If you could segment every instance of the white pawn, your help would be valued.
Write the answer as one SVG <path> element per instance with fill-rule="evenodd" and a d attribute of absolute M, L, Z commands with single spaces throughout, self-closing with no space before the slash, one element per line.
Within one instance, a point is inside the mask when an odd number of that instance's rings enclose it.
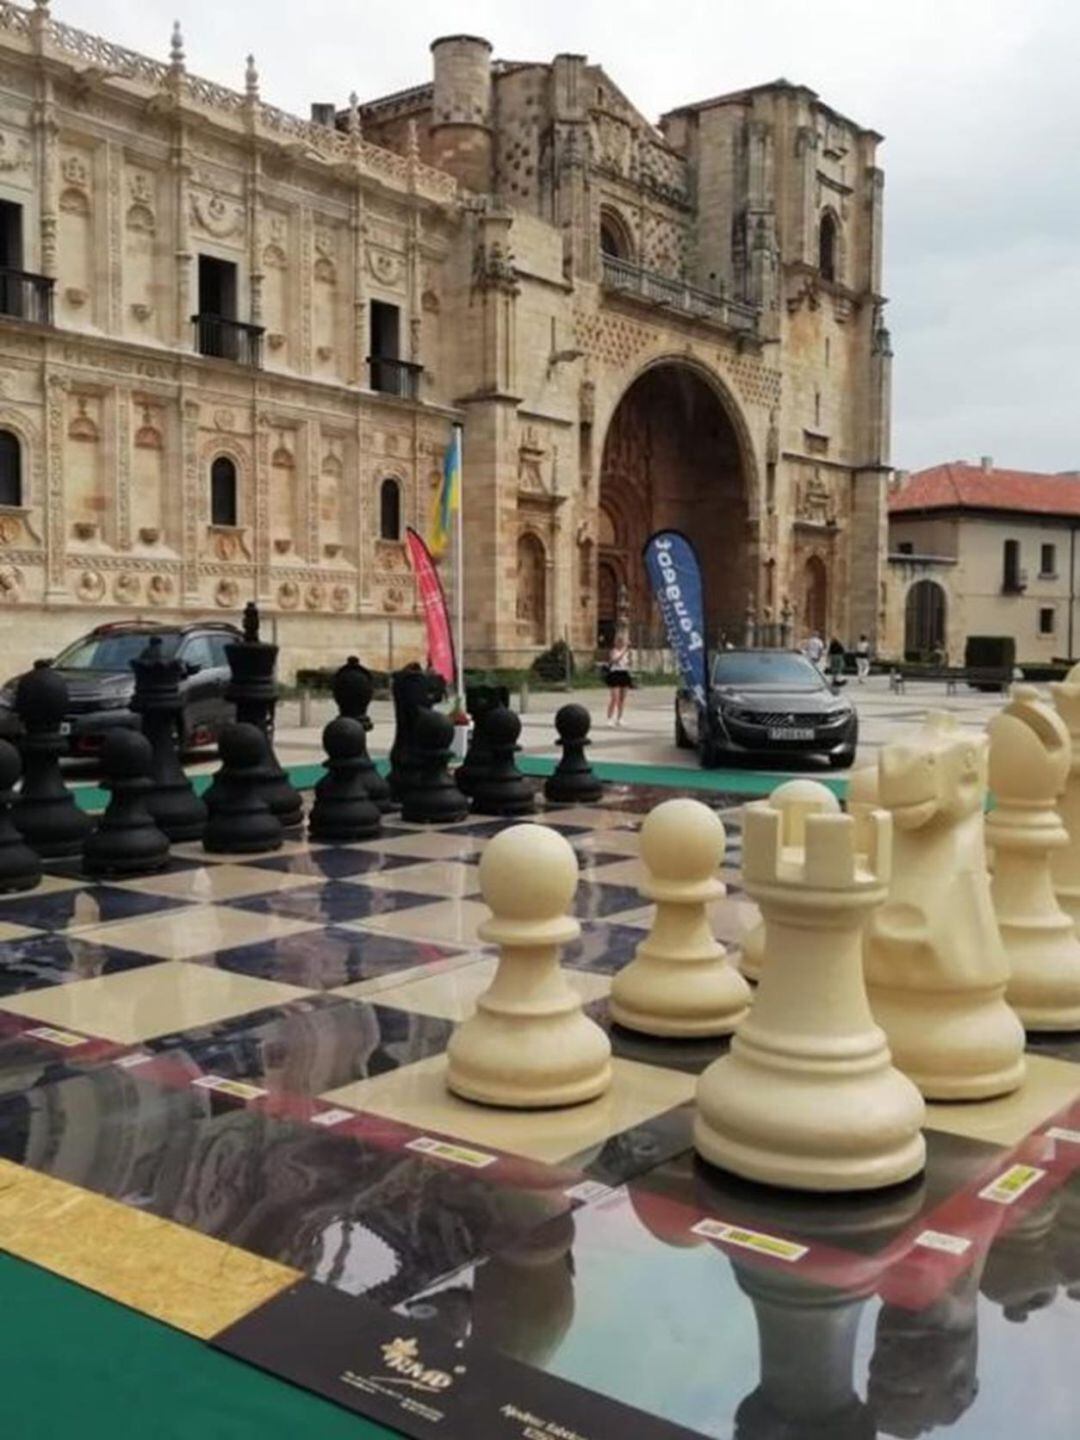
<path fill-rule="evenodd" d="M 1051 872 L 1051 855 L 1067 846 L 1069 838 L 1055 808 L 1070 769 L 1071 749 L 1066 725 L 1032 685 L 1014 685 L 1007 706 L 990 722 L 989 783 L 996 805 L 986 819 L 986 839 L 994 853 L 992 898 L 1012 974 L 1005 994 L 1028 1031 L 1080 1029 L 1080 943 L 1072 920 L 1055 898 Z"/>
<path fill-rule="evenodd" d="M 746 806 L 743 838 L 743 874 L 747 892 L 760 904 L 766 925 L 767 954 L 753 1011 L 732 1040 L 730 1053 L 711 1064 L 699 1081 L 693 1144 L 703 1158 L 744 1178 L 794 1189 L 826 1192 L 877 1189 L 907 1180 L 924 1168 L 926 1148 L 920 1130 L 926 1108 L 915 1086 L 893 1066 L 884 1034 L 872 1019 L 863 978 L 861 943 L 866 917 L 884 899 L 890 872 L 891 817 L 879 810 L 864 818 L 860 830 L 869 852 L 856 853 L 856 821 L 850 816 L 825 813 L 806 816 L 803 852 L 783 849 L 783 814 L 767 800 Z"/>
<path fill-rule="evenodd" d="M 634 959 L 615 978 L 611 993 L 611 1015 L 619 1024 L 649 1035 L 679 1038 L 726 1035 L 733 1031 L 749 1011 L 751 989 L 726 958 L 724 947 L 713 937 L 707 906 L 725 894 L 725 887 L 716 874 L 724 855 L 726 839 L 723 823 L 706 805 L 692 799 L 672 799 L 653 808 L 640 830 L 640 852 L 647 874 L 640 893 L 657 904 L 650 935 L 637 946 Z"/>
<path fill-rule="evenodd" d="M 782 843 L 785 848 L 801 848 L 804 843 L 806 815 L 821 813 L 840 813 L 840 803 L 831 790 L 817 782 L 805 779 L 794 779 L 778 786 L 770 794 L 769 803 L 782 812 Z M 738 968 L 745 978 L 755 983 L 759 981 L 766 945 L 764 920 L 760 919 L 743 937 Z"/>
<path fill-rule="evenodd" d="M 1069 843 L 1052 853 L 1051 862 L 1055 891 L 1059 903 L 1076 925 L 1080 925 L 1080 663 L 1070 670 L 1064 681 L 1050 686 L 1056 709 L 1066 725 L 1070 736 L 1071 761 L 1065 789 L 1059 801 L 1058 809 L 1069 838 Z"/>
<path fill-rule="evenodd" d="M 896 1065 L 916 1083 L 926 1098 L 944 1101 L 985 1099 L 1014 1091 L 1024 1079 L 1024 1031 L 1005 999 L 1009 965 L 994 913 L 986 867 L 984 832 L 988 740 L 961 729 L 952 716 L 934 711 L 913 735 L 886 745 L 879 753 L 879 805 L 892 814 L 894 831 L 892 880 L 887 901 L 870 917 L 863 951 L 871 1011 L 886 1033 Z M 864 812 L 865 806 L 849 794 L 849 811 Z"/>
<path fill-rule="evenodd" d="M 547 826 L 528 822 L 502 831 L 487 844 L 479 865 L 479 887 L 493 915 L 479 926 L 480 939 L 499 945 L 498 967 L 490 988 L 478 999 L 476 1014 L 458 1026 L 448 1044 L 447 1087 L 466 1099 L 511 1108 L 530 1109 L 578 1104 L 600 1096 L 611 1082 L 611 1045 L 604 1031 L 583 1013 L 582 1002 L 559 968 L 559 946 L 578 937 L 580 925 L 568 912 L 578 883 L 578 865 L 573 849 L 561 834 Z"/>

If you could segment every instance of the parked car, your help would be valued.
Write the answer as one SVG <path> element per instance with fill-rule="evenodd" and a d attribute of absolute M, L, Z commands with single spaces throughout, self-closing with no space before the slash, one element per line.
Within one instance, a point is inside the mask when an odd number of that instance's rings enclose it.
<path fill-rule="evenodd" d="M 803 654 L 794 651 L 745 649 L 720 652 L 713 660 L 707 707 L 701 707 L 688 690 L 678 691 L 675 708 L 675 743 L 682 748 L 697 748 L 703 767 L 715 767 L 724 760 L 742 756 L 784 758 L 822 756 L 835 768 L 848 768 L 854 761 L 858 736 L 858 717 L 854 707 Z"/>
<path fill-rule="evenodd" d="M 243 637 L 236 627 L 226 623 L 204 622 L 174 626 L 138 621 L 101 625 L 57 655 L 52 667 L 66 679 L 69 691 L 69 709 L 63 725 L 72 756 L 89 756 L 99 751 L 109 730 L 122 726 L 137 728 L 140 720 L 129 708 L 134 688 L 131 661 L 142 653 L 151 634 L 160 636 L 165 657 L 179 659 L 184 667 L 180 685 L 183 707 L 181 714 L 181 750 L 194 750 L 214 743 L 223 725 L 233 718 L 234 706 L 224 698 L 230 675 L 224 646 Z M 0 686 L 0 736 L 18 734 L 19 722 L 13 708 L 19 675 Z"/>

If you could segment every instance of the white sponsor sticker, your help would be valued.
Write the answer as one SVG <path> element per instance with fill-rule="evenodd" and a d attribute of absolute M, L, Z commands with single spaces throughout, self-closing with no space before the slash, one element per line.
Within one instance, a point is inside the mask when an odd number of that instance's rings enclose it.
<path fill-rule="evenodd" d="M 1025 1164 L 1015 1164 L 978 1192 L 979 1197 L 998 1204 L 1009 1205 L 1013 1203 L 1041 1180 L 1046 1174 L 1045 1170 Z"/>
<path fill-rule="evenodd" d="M 28 1036 L 45 1041 L 49 1043 L 67 1048 L 75 1048 L 87 1043 L 87 1037 L 47 1026 L 40 1026 L 25 1032 Z"/>
<path fill-rule="evenodd" d="M 222 1077 L 211 1075 L 199 1077 L 192 1082 L 193 1086 L 247 1100 L 258 1098 L 266 1094 L 266 1090 L 248 1083 Z"/>
<path fill-rule="evenodd" d="M 473 1168 L 484 1168 L 496 1162 L 497 1156 L 431 1137 L 421 1136 L 407 1143 L 405 1148 Z"/>
<path fill-rule="evenodd" d="M 114 1062 L 116 1067 L 126 1069 L 132 1069 L 147 1063 L 154 1057 L 144 1052 L 135 1052 L 117 1058 Z"/>
<path fill-rule="evenodd" d="M 563 1192 L 566 1197 L 586 1203 L 605 1197 L 612 1192 L 610 1187 L 600 1182 L 592 1180 L 587 1180 L 574 1185 Z"/>
<path fill-rule="evenodd" d="M 705 1219 L 692 1228 L 692 1233 L 730 1244 L 791 1263 L 797 1262 L 808 1253 L 808 1247 L 778 1237 L 717 1221 Z"/>
<path fill-rule="evenodd" d="M 1049 1138 L 1075 1144 L 1080 1144 L 1080 1131 L 1056 1126 L 1049 1129 L 1046 1133 Z"/>
<path fill-rule="evenodd" d="M 311 1123 L 317 1125 L 325 1127 L 335 1126 L 355 1116 L 356 1112 L 339 1108 L 335 1108 L 311 1116 Z"/>
<path fill-rule="evenodd" d="M 963 1254 L 970 1248 L 972 1241 L 968 1238 L 928 1229 L 922 1232 L 916 1237 L 915 1244 L 931 1249 L 951 1254 L 958 1255 Z"/>

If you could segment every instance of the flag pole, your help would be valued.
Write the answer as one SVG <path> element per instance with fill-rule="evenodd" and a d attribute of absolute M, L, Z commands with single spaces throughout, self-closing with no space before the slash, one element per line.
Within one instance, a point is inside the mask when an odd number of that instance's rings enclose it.
<path fill-rule="evenodd" d="M 455 643 L 457 694 L 457 703 L 463 710 L 465 703 L 464 670 L 464 580 L 463 551 L 463 510 L 464 488 L 463 453 L 463 425 L 456 421 L 453 427 L 458 473 L 458 501 L 455 512 L 454 553 L 455 581 L 454 585 L 455 603 Z"/>

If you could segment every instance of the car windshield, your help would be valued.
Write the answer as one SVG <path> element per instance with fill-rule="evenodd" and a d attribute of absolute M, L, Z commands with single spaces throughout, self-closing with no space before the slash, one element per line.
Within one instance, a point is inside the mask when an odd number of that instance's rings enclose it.
<path fill-rule="evenodd" d="M 824 680 L 819 671 L 804 657 L 796 653 L 778 651 L 774 652 L 726 652 L 715 657 L 713 668 L 713 684 L 717 686 L 749 688 L 761 687 L 814 690 L 826 688 Z"/>
<path fill-rule="evenodd" d="M 79 640 L 58 655 L 53 663 L 57 669 L 121 672 L 129 671 L 131 660 L 138 657 L 146 647 L 149 638 L 147 632 L 129 632 L 95 635 Z M 161 637 L 163 658 L 171 658 L 175 652 L 179 641 L 179 634 L 165 632 Z"/>

